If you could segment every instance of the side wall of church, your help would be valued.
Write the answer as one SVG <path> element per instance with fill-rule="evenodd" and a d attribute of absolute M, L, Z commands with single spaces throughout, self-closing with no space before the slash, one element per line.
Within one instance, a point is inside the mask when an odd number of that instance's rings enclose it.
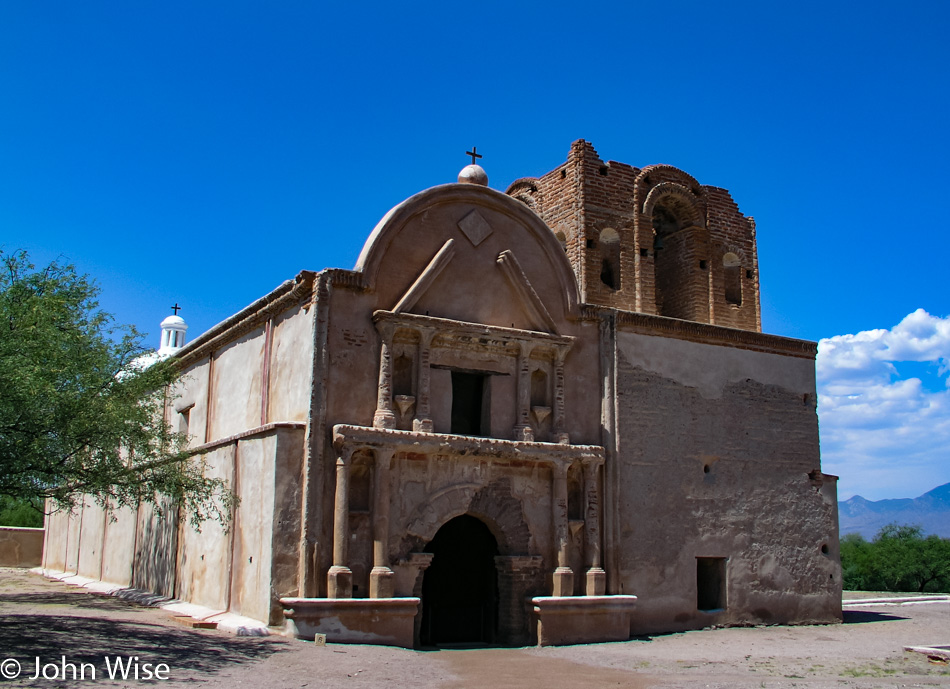
<path fill-rule="evenodd" d="M 621 331 L 617 335 L 617 368 L 619 460 L 619 567 L 623 592 L 640 596 L 632 630 L 639 634 L 735 623 L 809 623 L 835 621 L 840 613 L 841 574 L 838 562 L 837 509 L 833 478 L 820 473 L 813 359 Z M 700 588 L 721 586 L 712 603 L 703 602 Z M 721 567 L 722 581 L 702 583 L 712 575 L 709 568 Z"/>
<path fill-rule="evenodd" d="M 189 366 L 183 374 L 169 409 L 169 420 L 174 429 L 188 432 L 194 447 L 244 432 L 268 423 L 283 422 L 306 423 L 309 415 L 313 350 L 312 337 L 313 319 L 309 304 L 304 301 L 261 323 L 252 329 L 223 343 Z"/>
<path fill-rule="evenodd" d="M 188 521 L 188 514 L 166 501 L 161 514 L 150 504 L 108 512 L 87 497 L 72 514 L 63 511 L 48 518 L 43 567 L 180 600 L 274 624 L 280 621 L 278 598 L 297 594 L 297 553 L 300 529 L 300 476 L 304 431 L 298 428 L 278 428 L 262 434 L 226 442 L 200 455 L 206 463 L 206 476 L 223 479 L 239 498 L 229 529 L 213 519 L 202 522 L 200 532 Z"/>
<path fill-rule="evenodd" d="M 168 419 L 173 429 L 190 435 L 190 446 L 198 450 L 207 476 L 222 479 L 239 497 L 229 530 L 214 520 L 205 520 L 197 531 L 178 507 L 164 502 L 161 515 L 150 504 L 108 512 L 87 497 L 72 514 L 58 513 L 48 520 L 43 567 L 126 587 L 131 587 L 272 623 L 280 621 L 279 596 L 296 595 L 300 530 L 301 481 L 305 428 L 310 406 L 313 322 L 305 300 L 229 341 L 225 340 L 220 347 L 187 367 L 168 405 Z"/>

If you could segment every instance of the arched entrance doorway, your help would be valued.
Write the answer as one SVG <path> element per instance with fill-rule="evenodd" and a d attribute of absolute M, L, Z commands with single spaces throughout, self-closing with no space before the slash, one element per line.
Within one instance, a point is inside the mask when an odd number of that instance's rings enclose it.
<path fill-rule="evenodd" d="M 424 645 L 433 645 L 441 643 L 494 642 L 497 623 L 497 577 L 494 558 L 499 554 L 496 540 L 483 521 L 469 515 L 462 515 L 447 522 L 441 527 L 425 550 L 434 554 L 432 563 L 424 574 L 422 590 L 423 615 L 422 619 L 421 640 Z"/>

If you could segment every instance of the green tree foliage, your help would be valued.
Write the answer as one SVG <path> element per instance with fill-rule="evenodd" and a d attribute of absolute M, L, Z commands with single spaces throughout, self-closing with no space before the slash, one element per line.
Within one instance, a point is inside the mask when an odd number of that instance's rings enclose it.
<path fill-rule="evenodd" d="M 164 417 L 169 390 L 179 374 L 174 362 L 149 359 L 140 334 L 132 327 L 114 325 L 112 316 L 98 309 L 99 286 L 69 265 L 55 262 L 38 271 L 24 252 L 0 254 L 0 495 L 28 503 L 35 507 L 71 508 L 84 494 L 109 507 L 134 506 L 143 500 L 160 508 L 169 503 L 183 506 L 196 524 L 211 516 L 225 523 L 230 513 L 232 498 L 220 480 L 203 477 L 203 466 L 184 451 L 185 438 L 171 430 Z"/>
<path fill-rule="evenodd" d="M 890 524 L 881 529 L 872 542 L 868 542 L 859 534 L 848 534 L 841 539 L 840 547 L 844 586 L 848 590 L 924 592 L 950 592 L 950 540 L 932 535 L 924 538 L 921 527 Z"/>
<path fill-rule="evenodd" d="M 43 526 L 43 514 L 32 506 L 28 501 L 18 500 L 0 495 L 0 526 L 23 527 L 27 527 L 38 528 Z"/>

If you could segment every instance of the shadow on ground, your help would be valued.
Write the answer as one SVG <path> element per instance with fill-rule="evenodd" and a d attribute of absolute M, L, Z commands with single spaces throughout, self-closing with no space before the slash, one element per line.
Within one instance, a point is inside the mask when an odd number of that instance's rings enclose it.
<path fill-rule="evenodd" d="M 891 614 L 874 612 L 845 610 L 843 613 L 843 624 L 856 624 L 887 621 L 904 620 L 909 618 Z"/>
<path fill-rule="evenodd" d="M 18 593 L 0 594 L 0 610 L 6 604 L 30 606 L 30 609 L 53 606 L 67 606 L 73 608 L 91 609 L 112 612 L 141 612 L 143 608 L 114 597 L 81 591 L 51 592 L 38 593 Z"/>
<path fill-rule="evenodd" d="M 122 621 L 76 615 L 60 617 L 53 614 L 9 614 L 0 617 L 0 646 L 3 656 L 18 659 L 23 668 L 23 677 L 32 676 L 35 666 L 34 657 L 39 656 L 42 663 L 59 662 L 62 656 L 72 663 L 91 663 L 96 667 L 97 677 L 105 677 L 104 656 L 138 657 L 142 663 L 166 663 L 171 669 L 170 678 L 180 680 L 215 672 L 227 666 L 255 662 L 286 649 L 283 641 L 255 638 L 230 637 L 142 622 Z M 96 603 L 106 603 L 109 599 L 101 599 Z"/>

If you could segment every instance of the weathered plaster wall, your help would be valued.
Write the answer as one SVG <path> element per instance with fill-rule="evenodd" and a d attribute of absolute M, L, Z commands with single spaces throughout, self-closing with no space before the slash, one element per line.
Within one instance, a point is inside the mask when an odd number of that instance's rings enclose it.
<path fill-rule="evenodd" d="M 257 327 L 233 339 L 189 366 L 176 387 L 169 413 L 169 420 L 175 430 L 185 430 L 183 413 L 187 413 L 187 430 L 193 447 L 274 422 L 307 422 L 312 381 L 313 341 L 312 337 L 313 319 L 307 301 L 301 301 L 269 320 L 262 321 Z"/>
<path fill-rule="evenodd" d="M 279 597 L 297 593 L 297 553 L 300 518 L 300 479 L 303 453 L 304 427 L 273 427 L 251 436 L 225 441 L 204 454 L 207 475 L 224 479 L 241 498 L 228 531 L 214 519 L 203 522 L 199 533 L 176 506 L 164 501 L 162 515 L 150 504 L 113 511 L 111 517 L 88 498 L 72 514 L 56 513 L 48 519 L 44 566 L 52 570 L 76 572 L 82 576 L 153 592 L 222 611 L 228 610 L 271 624 L 279 622 Z"/>
<path fill-rule="evenodd" d="M 65 557 L 64 568 L 65 571 L 74 573 L 78 572 L 79 564 L 79 549 L 82 521 L 85 503 L 81 502 L 77 507 L 77 511 L 73 512 L 74 517 L 68 518 L 66 522 L 66 533 L 64 559 Z"/>
<path fill-rule="evenodd" d="M 230 580 L 233 530 L 226 533 L 221 525 L 211 520 L 202 524 L 200 533 L 183 524 L 179 534 L 180 539 L 178 565 L 177 595 L 182 599 L 218 610 L 227 610 L 230 596 Z M 235 468 L 237 444 L 227 444 L 203 455 L 206 466 L 205 474 L 210 477 L 221 478 L 229 485 L 235 486 Z M 253 480 L 254 476 L 250 475 L 246 479 Z M 239 486 L 236 493 L 241 494 Z"/>
<path fill-rule="evenodd" d="M 211 429 L 208 441 L 217 440 L 261 425 L 261 377 L 265 339 L 263 329 L 258 329 L 229 344 L 215 354 L 212 385 L 211 418 Z"/>
<path fill-rule="evenodd" d="M 618 348 L 628 363 L 676 382 L 684 386 L 696 389 L 703 398 L 714 399 L 723 397 L 729 384 L 749 379 L 767 385 L 774 385 L 799 395 L 810 395 L 811 416 L 817 427 L 817 417 L 814 413 L 815 377 L 814 360 L 746 349 L 712 345 L 667 337 L 655 337 L 620 331 L 617 338 Z"/>
<path fill-rule="evenodd" d="M 147 504 L 140 505 L 136 513 L 135 547 L 132 568 L 132 587 L 170 597 L 176 597 L 178 532 L 179 528 L 178 511 L 170 501 L 164 500 L 160 513 L 153 505 Z"/>
<path fill-rule="evenodd" d="M 329 427 L 337 423 L 351 423 L 371 426 L 377 401 L 377 387 L 379 371 L 379 338 L 372 320 L 372 296 L 346 288 L 334 288 L 330 296 L 328 334 L 329 369 L 327 373 L 327 423 Z"/>
<path fill-rule="evenodd" d="M 189 446 L 195 447 L 206 442 L 208 427 L 208 387 L 210 371 L 209 357 L 205 357 L 184 371 L 173 391 L 168 420 L 174 430 L 187 433 L 190 438 Z M 184 415 L 187 414 L 187 423 Z"/>
<path fill-rule="evenodd" d="M 620 477 L 620 564 L 623 592 L 640 596 L 632 624 L 636 634 L 728 623 L 798 623 L 834 621 L 840 609 L 841 576 L 837 559 L 836 498 L 827 478 L 815 473 L 820 467 L 813 360 L 638 334 L 618 332 L 618 417 Z M 697 609 L 697 557 L 727 558 L 727 606 L 722 612 L 702 612 Z"/>
<path fill-rule="evenodd" d="M 273 463 L 272 493 L 274 498 L 270 533 L 265 536 L 271 540 L 270 553 L 271 580 L 269 587 L 269 623 L 278 624 L 283 613 L 278 598 L 299 595 L 299 554 L 301 535 L 302 497 L 302 476 L 304 460 L 305 428 L 295 429 L 278 429 L 274 435 L 267 438 L 265 444 L 265 461 Z"/>
<path fill-rule="evenodd" d="M 107 519 L 105 530 L 105 542 L 103 550 L 102 571 L 100 578 L 106 582 L 129 586 L 131 582 L 133 557 L 136 543 L 136 520 L 137 510 L 129 507 L 113 510 Z"/>
<path fill-rule="evenodd" d="M 44 529 L 40 528 L 16 527 L 1 526 L 0 531 L 0 567 L 35 567 L 41 564 L 42 558 Z"/>
<path fill-rule="evenodd" d="M 54 512 L 47 515 L 44 528 L 46 532 L 43 549 L 43 567 L 58 571 L 66 571 L 66 560 L 68 525 L 68 515 L 61 512 Z M 49 503 L 46 508 L 49 512 Z"/>
<path fill-rule="evenodd" d="M 277 432 L 237 442 L 235 488 L 241 502 L 235 511 L 232 534 L 230 597 L 227 608 L 246 616 L 271 623 L 277 623 L 277 598 L 296 594 L 296 553 L 299 537 L 299 482 L 302 454 L 303 431 L 283 429 Z"/>
<path fill-rule="evenodd" d="M 94 500 L 88 497 L 82 510 L 82 527 L 80 531 L 79 542 L 78 575 L 95 579 L 99 579 L 101 575 L 103 552 L 103 539 L 107 514 Z"/>
<path fill-rule="evenodd" d="M 313 349 L 313 318 L 310 311 L 300 306 L 288 310 L 273 320 L 273 331 L 270 358 L 267 392 L 268 405 L 266 422 L 286 421 L 306 422 L 311 394 Z"/>

